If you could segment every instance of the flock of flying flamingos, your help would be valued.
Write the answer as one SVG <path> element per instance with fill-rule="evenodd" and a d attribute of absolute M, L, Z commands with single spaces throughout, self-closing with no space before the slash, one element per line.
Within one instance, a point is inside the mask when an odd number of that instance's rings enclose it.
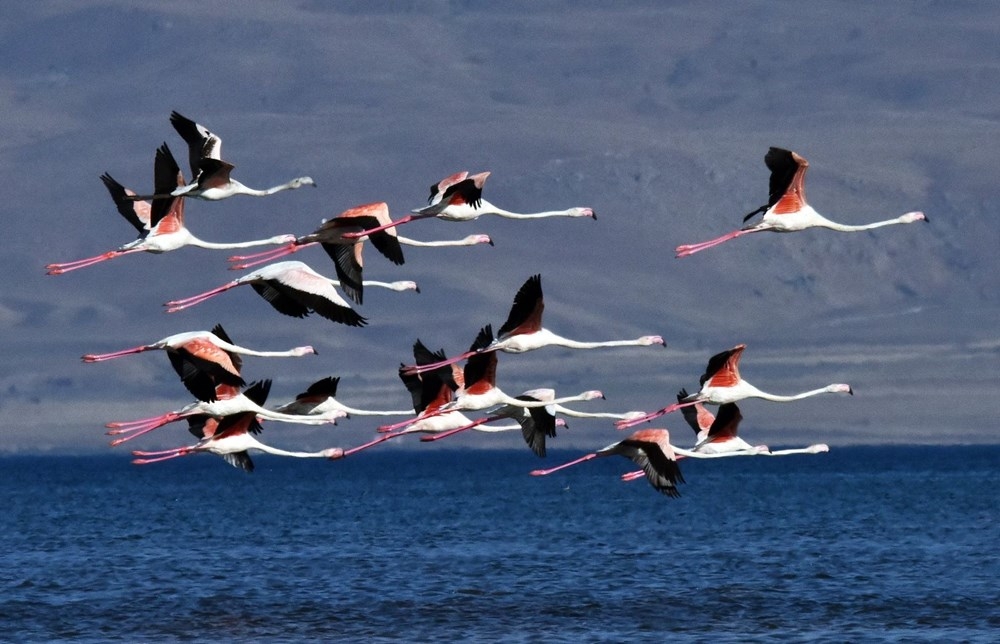
<path fill-rule="evenodd" d="M 207 451 L 248 472 L 253 470 L 250 449 L 290 457 L 340 459 L 399 436 L 423 432 L 422 441 L 436 441 L 470 429 L 490 432 L 520 430 L 532 452 L 545 457 L 547 441 L 565 421 L 557 416 L 613 419 L 618 429 L 628 429 L 679 409 L 697 436 L 691 450 L 671 445 L 668 429 L 639 429 L 626 438 L 564 464 L 530 472 L 539 477 L 597 457 L 623 455 L 642 468 L 620 476 L 626 481 L 645 477 L 656 490 L 670 497 L 680 496 L 676 485 L 684 481 L 678 459 L 813 454 L 829 451 L 825 444 L 779 451 L 746 442 L 737 433 L 742 417 L 736 403 L 750 397 L 785 403 L 824 393 L 854 393 L 848 384 L 834 384 L 793 395 L 777 395 L 761 391 L 741 378 L 738 366 L 746 345 L 739 345 L 710 357 L 696 394 L 681 389 L 675 402 L 653 412 L 590 413 L 563 405 L 604 398 L 599 390 L 557 399 L 552 389 L 534 389 L 512 397 L 496 387 L 497 352 L 522 353 L 550 345 L 575 349 L 665 345 L 660 335 L 601 342 L 581 342 L 562 337 L 541 326 L 544 305 L 540 275 L 533 275 L 516 292 L 508 317 L 494 336 L 491 324 L 480 329 L 468 351 L 449 357 L 416 341 L 413 347 L 414 364 L 400 366 L 399 376 L 412 397 L 413 410 L 368 410 L 349 407 L 336 400 L 338 377 L 320 379 L 289 403 L 265 408 L 270 380 L 245 383 L 241 376 L 242 356 L 297 357 L 316 353 L 309 345 L 282 351 L 258 351 L 233 344 L 223 328 L 174 334 L 153 343 L 110 353 L 83 355 L 84 362 L 99 362 L 151 350 L 164 350 L 186 389 L 198 400 L 180 409 L 150 418 L 106 424 L 116 446 L 174 421 L 186 420 L 198 443 L 165 451 L 132 451 L 135 464 L 147 464 Z M 263 196 L 315 184 L 308 176 L 259 191 L 230 178 L 234 166 L 221 158 L 221 138 L 175 111 L 169 121 L 187 144 L 193 181 L 187 183 L 166 142 L 155 151 L 153 194 L 138 195 L 105 174 L 101 177 L 121 215 L 138 231 L 138 238 L 114 250 L 74 262 L 48 264 L 47 273 L 55 276 L 136 252 L 163 253 L 189 245 L 212 249 L 230 249 L 269 245 L 277 248 L 229 258 L 234 270 L 267 264 L 205 293 L 165 303 L 167 312 L 180 311 L 246 283 L 280 313 L 300 318 L 313 313 L 346 326 L 363 326 L 367 322 L 347 301 L 362 304 L 364 286 L 418 291 L 413 281 L 383 282 L 362 279 L 364 241 L 396 265 L 404 262 L 401 245 L 435 247 L 493 244 L 488 235 L 471 235 L 454 241 L 419 241 L 396 234 L 399 225 L 432 217 L 450 221 L 472 221 L 485 214 L 521 220 L 554 217 L 596 217 L 590 207 L 532 213 L 515 213 L 498 208 L 481 197 L 489 172 L 454 174 L 431 186 L 429 205 L 393 222 L 384 202 L 361 205 L 324 221 L 311 233 L 232 243 L 213 243 L 196 238 L 184 225 L 185 198 L 213 201 L 237 195 Z M 676 257 L 685 257 L 747 234 L 765 231 L 793 232 L 816 226 L 847 232 L 927 220 L 922 212 L 911 212 L 894 219 L 854 226 L 829 221 L 807 204 L 803 182 L 809 162 L 793 151 L 771 147 L 764 159 L 770 173 L 768 202 L 745 216 L 743 227 L 709 241 L 676 247 Z M 404 421 L 378 427 L 379 437 L 351 449 L 331 448 L 316 452 L 286 451 L 257 441 L 262 420 L 320 425 L 350 416 L 410 416 Z M 327 278 L 300 261 L 273 261 L 318 243 L 333 261 L 337 279 Z M 717 416 L 706 410 L 706 404 L 719 406 Z M 462 412 L 483 413 L 474 421 Z"/>

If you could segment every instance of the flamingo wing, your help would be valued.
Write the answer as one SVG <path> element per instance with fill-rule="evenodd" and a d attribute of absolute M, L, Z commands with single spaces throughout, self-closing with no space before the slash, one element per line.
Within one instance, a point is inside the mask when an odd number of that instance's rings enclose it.
<path fill-rule="evenodd" d="M 115 204 L 117 210 L 137 231 L 142 236 L 146 235 L 150 226 L 150 203 L 146 201 L 133 201 L 125 198 L 130 195 L 134 196 L 136 193 L 128 189 L 111 177 L 107 172 L 100 177 Z"/>
<path fill-rule="evenodd" d="M 254 290 L 280 312 L 293 317 L 304 317 L 313 312 L 332 321 L 352 326 L 364 326 L 368 321 L 351 308 L 336 291 L 328 279 L 311 271 L 295 267 L 269 279 L 251 281 Z"/>
<path fill-rule="evenodd" d="M 224 384 L 240 388 L 245 384 L 237 369 L 232 363 L 229 354 L 206 339 L 195 339 L 176 349 L 167 351 L 171 365 L 182 381 L 186 389 L 199 400 L 210 402 L 217 400 L 216 384 Z"/>
<path fill-rule="evenodd" d="M 745 222 L 757 214 L 766 212 L 781 200 L 786 194 L 800 168 L 796 158 L 802 158 L 789 150 L 775 147 L 770 147 L 765 157 L 765 163 L 770 171 L 768 203 L 747 214 L 743 220 Z"/>
<path fill-rule="evenodd" d="M 719 353 L 711 357 L 705 371 L 700 379 L 700 385 L 704 386 L 707 382 L 712 387 L 731 387 L 741 380 L 738 367 L 741 355 L 745 348 L 746 344 L 740 344 L 733 348 Z"/>
<path fill-rule="evenodd" d="M 199 170 L 196 179 L 199 189 L 204 190 L 212 188 L 222 188 L 226 186 L 230 183 L 230 172 L 236 167 L 232 164 L 219 159 L 209 158 L 201 158 L 198 165 Z"/>
<path fill-rule="evenodd" d="M 170 117 L 170 122 L 177 132 L 188 145 L 189 153 L 189 159 L 192 175 L 196 176 L 200 169 L 199 163 L 202 158 L 208 158 L 221 159 L 221 139 L 206 128 L 173 110 Z"/>
<path fill-rule="evenodd" d="M 521 427 L 523 437 L 526 443 L 535 454 L 540 457 L 546 457 L 546 437 L 556 437 L 555 415 L 544 407 L 533 407 L 522 410 L 528 412 L 514 417 Z M 520 394 L 515 399 L 526 401 L 540 401 L 536 397 L 525 394 Z"/>
<path fill-rule="evenodd" d="M 430 187 L 430 195 L 428 199 L 428 204 L 433 204 L 440 200 L 446 190 L 451 186 L 466 179 L 469 174 L 466 170 L 449 176 L 443 179 Z"/>
<path fill-rule="evenodd" d="M 463 377 L 467 393 L 478 394 L 490 389 L 495 385 L 497 361 L 496 352 L 492 351 L 483 353 L 479 352 L 492 344 L 494 338 L 491 325 L 486 325 L 479 332 L 469 351 L 476 352 L 467 359 L 463 372 Z"/>
<path fill-rule="evenodd" d="M 514 300 L 506 321 L 499 329 L 498 336 L 501 341 L 514 335 L 534 333 L 541 329 L 544 304 L 540 273 L 528 278 L 515 295 Z"/>

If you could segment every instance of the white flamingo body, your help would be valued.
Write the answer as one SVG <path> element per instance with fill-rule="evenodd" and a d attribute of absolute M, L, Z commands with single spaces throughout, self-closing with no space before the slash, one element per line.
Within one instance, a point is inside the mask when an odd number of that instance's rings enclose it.
<path fill-rule="evenodd" d="M 460 172 L 444 179 L 432 187 L 429 206 L 412 210 L 411 214 L 394 221 L 366 231 L 351 233 L 346 238 L 355 238 L 421 219 L 438 218 L 446 221 L 459 222 L 473 221 L 484 215 L 491 215 L 513 219 L 539 219 L 557 217 L 583 217 L 597 219 L 594 211 L 587 207 L 576 207 L 567 209 L 525 213 L 510 211 L 498 207 L 482 198 L 482 189 L 490 172 L 484 172 L 471 176 L 466 172 Z"/>
<path fill-rule="evenodd" d="M 201 440 L 194 445 L 158 451 L 133 451 L 133 456 L 140 457 L 133 461 L 134 464 L 147 464 L 176 458 L 200 452 L 209 452 L 221 456 L 232 465 L 251 473 L 255 467 L 249 455 L 251 449 L 275 455 L 299 458 L 337 458 L 342 451 L 338 447 L 315 452 L 289 451 L 265 445 L 251 436 L 262 431 L 259 418 L 253 410 L 239 412 L 219 418 L 202 415 L 189 417 L 189 430 Z M 268 383 L 256 383 L 245 393 L 255 404 L 262 405 L 266 399 L 269 388 Z"/>
<path fill-rule="evenodd" d="M 316 418 L 282 413 L 264 408 L 250 397 L 233 389 L 229 395 L 220 393 L 214 401 L 195 401 L 178 410 L 169 412 L 158 416 L 130 421 L 111 422 L 105 425 L 109 428 L 108 435 L 125 435 L 112 441 L 111 445 L 115 446 L 170 423 L 192 416 L 203 414 L 219 418 L 250 411 L 260 418 L 280 422 L 296 423 L 310 425 L 336 424 L 336 418 L 331 415 L 323 418 Z M 269 389 L 270 382 L 264 381 Z"/>
<path fill-rule="evenodd" d="M 430 364 L 407 367 L 411 373 L 419 373 L 470 358 L 474 355 L 497 351 L 509 353 L 523 353 L 549 346 L 558 346 L 566 348 L 583 350 L 614 347 L 665 345 L 663 338 L 658 335 L 649 335 L 629 340 L 617 340 L 590 342 L 574 340 L 555 334 L 542 326 L 544 299 L 541 284 L 541 276 L 536 274 L 525 281 L 516 294 L 507 318 L 494 339 L 487 345 L 475 348 L 443 361 Z"/>
<path fill-rule="evenodd" d="M 268 351 L 256 350 L 234 344 L 221 338 L 214 331 L 191 331 L 171 335 L 153 343 L 132 348 L 104 354 L 87 354 L 81 357 L 84 362 L 98 362 L 152 350 L 183 351 L 194 354 L 199 354 L 210 351 L 214 353 L 213 348 L 227 352 L 257 357 L 299 357 L 317 353 L 315 349 L 309 345 L 302 346 L 283 351 Z"/>
<path fill-rule="evenodd" d="M 558 217 L 577 217 L 596 218 L 591 208 L 577 207 L 561 210 L 544 211 L 529 213 L 521 213 L 503 209 L 484 199 L 481 199 L 478 207 L 468 203 L 458 203 L 450 204 L 439 210 L 434 205 L 424 209 L 417 209 L 412 212 L 418 215 L 433 216 L 446 221 L 457 222 L 473 221 L 484 215 L 491 215 L 504 218 L 525 220 Z M 435 211 L 430 214 L 424 215 L 429 211 Z"/>
<path fill-rule="evenodd" d="M 829 452 L 829 447 L 824 444 L 816 444 L 801 448 L 772 451 L 765 445 L 752 445 L 738 435 L 738 429 L 743 417 L 735 403 L 720 405 L 718 417 L 712 415 L 701 403 L 683 409 L 685 418 L 696 434 L 696 443 L 692 451 L 697 459 L 715 456 L 783 456 L 798 454 L 815 454 Z M 640 477 L 644 474 L 641 470 L 622 475 L 622 480 L 632 480 Z M 687 397 L 687 392 L 682 389 L 678 396 L 679 401 Z M 691 455 L 679 453 L 678 459 Z"/>
<path fill-rule="evenodd" d="M 542 388 L 524 392 L 516 398 L 523 401 L 538 401 L 549 403 L 541 407 L 530 408 L 512 405 L 504 405 L 499 408 L 491 410 L 488 416 L 475 420 L 464 426 L 445 432 L 420 438 L 422 442 L 436 441 L 470 429 L 488 433 L 500 432 L 519 428 L 526 443 L 535 454 L 541 457 L 546 456 L 546 438 L 556 436 L 556 427 L 565 426 L 565 421 L 555 418 L 555 409 L 559 406 L 551 402 L 556 399 L 554 389 Z M 490 426 L 486 424 L 507 418 L 513 419 L 518 423 L 514 426 Z"/>
<path fill-rule="evenodd" d="M 556 334 L 545 328 L 541 328 L 537 331 L 509 336 L 503 339 L 498 339 L 486 350 L 494 350 L 509 353 L 523 353 L 549 346 L 555 346 L 573 349 L 591 349 L 617 347 L 663 345 L 663 339 L 659 336 L 645 336 L 632 340 L 588 341 L 573 340 Z"/>
<path fill-rule="evenodd" d="M 649 421 L 676 410 L 699 403 L 718 405 L 736 402 L 748 398 L 758 398 L 774 402 L 791 402 L 826 393 L 845 393 L 853 395 L 853 390 L 848 384 L 838 383 L 792 395 L 780 395 L 764 392 L 742 379 L 739 372 L 739 362 L 746 345 L 741 344 L 729 350 L 721 352 L 710 358 L 706 371 L 701 377 L 702 388 L 698 393 L 688 396 L 681 401 L 635 419 L 617 421 L 616 428 L 625 429 Z"/>
<path fill-rule="evenodd" d="M 189 391 L 201 400 L 210 401 L 215 399 L 215 388 L 218 383 L 237 387 L 245 384 L 240 375 L 241 364 L 240 355 L 248 355 L 258 357 L 297 357 L 317 353 L 312 346 L 295 347 L 286 351 L 258 351 L 233 344 L 220 324 L 211 331 L 192 331 L 172 335 L 153 343 L 104 354 L 87 354 L 81 357 L 87 363 L 100 362 L 152 350 L 162 350 L 166 352 L 173 367 Z"/>
<path fill-rule="evenodd" d="M 221 139 L 203 126 L 175 111 L 170 116 L 171 124 L 188 145 L 191 168 L 194 179 L 191 184 L 181 185 L 169 191 L 162 191 L 158 188 L 150 195 L 129 197 L 133 199 L 163 199 L 171 197 L 185 197 L 211 201 L 215 201 L 238 195 L 264 197 L 286 190 L 297 189 L 304 186 L 315 186 L 314 180 L 307 176 L 299 177 L 282 184 L 265 189 L 251 188 L 231 178 L 230 174 L 235 166 L 221 159 Z"/>
<path fill-rule="evenodd" d="M 249 283 L 274 308 L 281 313 L 295 317 L 304 317 L 312 312 L 333 321 L 353 326 L 364 326 L 367 321 L 350 307 L 336 290 L 334 281 L 316 272 L 304 263 L 296 261 L 285 261 L 268 265 L 218 287 L 197 295 L 165 303 L 169 314 L 195 305 L 233 288 Z"/>
<path fill-rule="evenodd" d="M 676 449 L 669 442 L 669 432 L 665 429 L 643 429 L 635 432 L 627 438 L 553 468 L 533 470 L 531 476 L 545 476 L 577 464 L 596 458 L 615 455 L 624 456 L 640 467 L 650 484 L 658 491 L 670 497 L 680 497 L 677 483 L 683 483 L 684 479 L 677 462 Z"/>
<path fill-rule="evenodd" d="M 248 462 L 244 459 L 230 458 L 254 450 L 277 456 L 300 458 L 324 458 L 333 460 L 340 457 L 342 450 L 338 448 L 330 448 L 315 452 L 292 451 L 276 448 L 260 442 L 250 434 L 241 432 L 218 437 L 205 438 L 194 445 L 162 451 L 133 451 L 132 456 L 143 457 L 132 460 L 133 464 L 142 465 L 190 455 L 195 453 L 206 452 L 221 456 L 236 467 L 253 472 L 252 460 L 249 467 L 241 464 Z"/>
<path fill-rule="evenodd" d="M 809 165 L 805 158 L 792 151 L 771 147 L 765 157 L 765 163 L 771 171 L 769 197 L 767 204 L 750 213 L 744 219 L 744 223 L 758 213 L 764 213 L 759 222 L 747 224 L 742 228 L 709 241 L 676 247 L 676 257 L 685 257 L 747 234 L 766 231 L 777 232 L 796 232 L 811 228 L 824 228 L 840 232 L 860 232 L 895 224 L 906 224 L 928 220 L 922 212 L 912 211 L 895 218 L 861 225 L 849 225 L 832 221 L 821 215 L 807 203 L 805 195 L 804 178 Z"/>
<path fill-rule="evenodd" d="M 92 257 L 65 263 L 54 263 L 46 266 L 49 275 L 58 275 L 126 255 L 142 252 L 161 254 L 189 246 L 211 249 L 233 249 L 275 244 L 284 244 L 295 239 L 293 235 L 279 235 L 264 239 L 239 242 L 209 242 L 196 237 L 184 224 L 184 200 L 180 198 L 159 201 L 155 206 L 146 201 L 133 201 L 135 193 L 121 185 L 106 173 L 101 177 L 119 212 L 140 233 L 138 238 L 111 251 Z M 164 144 L 157 150 L 154 166 L 157 185 L 162 189 L 167 189 L 171 185 L 183 184 L 183 177 L 168 147 Z"/>
<path fill-rule="evenodd" d="M 414 410 L 379 410 L 361 409 L 347 406 L 336 399 L 337 388 L 340 379 L 336 377 L 327 377 L 315 382 L 304 392 L 298 395 L 294 401 L 273 408 L 276 411 L 289 414 L 309 416 L 324 416 L 331 413 L 339 413 L 360 416 L 377 416 L 408 415 L 412 414 Z"/>

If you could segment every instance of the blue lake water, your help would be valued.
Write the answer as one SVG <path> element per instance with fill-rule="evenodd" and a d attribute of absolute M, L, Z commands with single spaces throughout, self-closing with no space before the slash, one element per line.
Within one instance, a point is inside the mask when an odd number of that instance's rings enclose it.
<path fill-rule="evenodd" d="M 669 500 L 641 480 L 624 484 L 617 476 L 633 467 L 623 458 L 599 459 L 542 479 L 528 476 L 528 470 L 578 455 L 554 449 L 543 462 L 527 451 L 426 450 L 372 450 L 338 462 L 255 457 L 257 472 L 246 475 L 208 454 L 142 467 L 130 465 L 127 456 L 0 458 L 3 510 L 0 625 L 12 641 L 156 641 L 206 640 L 301 641 L 711 641 L 995 641 L 1000 630 L 1000 447 L 841 447 L 819 456 L 683 461 L 682 498 Z"/>

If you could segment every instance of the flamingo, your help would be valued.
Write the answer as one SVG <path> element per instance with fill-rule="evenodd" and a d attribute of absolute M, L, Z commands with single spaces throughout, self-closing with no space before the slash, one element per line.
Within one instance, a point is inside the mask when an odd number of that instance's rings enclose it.
<path fill-rule="evenodd" d="M 314 180 L 307 176 L 299 177 L 282 184 L 265 189 L 256 189 L 246 186 L 229 176 L 235 166 L 221 159 L 221 139 L 206 128 L 174 111 L 169 119 L 177 132 L 188 143 L 193 182 L 165 192 L 156 189 L 152 195 L 128 196 L 130 200 L 159 199 L 181 196 L 211 201 L 221 200 L 236 195 L 267 196 L 286 190 L 299 188 L 303 186 L 315 186 Z"/>
<path fill-rule="evenodd" d="M 394 221 L 383 224 L 377 228 L 345 235 L 348 238 L 359 237 L 410 222 L 433 217 L 448 221 L 473 221 L 484 215 L 493 215 L 513 219 L 536 219 L 554 217 L 585 217 L 597 219 L 592 208 L 576 207 L 563 210 L 528 213 L 518 213 L 501 209 L 482 198 L 482 189 L 490 172 L 484 172 L 471 176 L 466 172 L 459 172 L 432 186 L 430 204 L 424 208 L 412 210 L 411 214 Z"/>
<path fill-rule="evenodd" d="M 470 355 L 463 371 L 464 393 L 441 407 L 440 413 L 457 410 L 466 411 L 479 411 L 502 405 L 509 405 L 528 408 L 595 399 L 604 397 L 602 392 L 595 390 L 586 391 L 576 395 L 547 401 L 535 401 L 519 400 L 508 395 L 495 385 L 497 359 L 495 351 L 484 353 L 478 350 L 490 345 L 494 339 L 491 325 L 487 325 L 481 329 L 470 349 Z M 380 427 L 378 431 L 390 431 L 407 423 L 405 422 Z M 451 360 L 439 360 L 436 369 L 442 369 L 452 364 Z M 413 372 L 404 368 L 407 373 Z M 417 368 L 422 368 L 418 363 Z"/>
<path fill-rule="evenodd" d="M 158 451 L 133 451 L 133 464 L 142 465 L 176 458 L 200 452 L 208 452 L 221 456 L 230 464 L 249 473 L 255 469 L 249 454 L 250 449 L 281 456 L 300 458 L 337 458 L 342 451 L 338 448 L 331 448 L 316 452 L 289 451 L 272 447 L 262 443 L 252 436 L 262 431 L 258 416 L 252 411 L 244 411 L 217 418 L 202 413 L 188 418 L 189 430 L 200 441 L 194 445 Z M 258 405 L 263 405 L 267 392 L 252 388 L 247 390 L 246 395 L 254 399 Z"/>
<path fill-rule="evenodd" d="M 422 367 L 410 367 L 411 370 L 430 369 L 467 359 L 478 353 L 501 351 L 509 353 L 522 353 L 548 346 L 558 346 L 573 349 L 591 349 L 613 347 L 667 345 L 660 335 L 649 335 L 630 340 L 617 340 L 594 342 L 572 340 L 558 335 L 541 326 L 544 303 L 540 274 L 536 274 L 525 281 L 516 294 L 506 321 L 500 328 L 496 339 L 487 346 L 460 354 L 438 364 L 423 365 Z"/>
<path fill-rule="evenodd" d="M 243 242 L 220 243 L 206 241 L 195 237 L 184 224 L 184 202 L 182 197 L 157 200 L 151 205 L 148 201 L 132 201 L 129 196 L 134 194 L 105 172 L 101 177 L 119 212 L 140 233 L 137 239 L 114 250 L 95 256 L 65 263 L 53 263 L 46 266 L 48 275 L 58 275 L 130 254 L 141 252 L 158 254 L 176 250 L 185 246 L 192 246 L 209 249 L 233 249 L 275 244 L 283 244 L 296 239 L 291 235 L 279 235 L 268 238 Z M 157 151 L 154 164 L 156 191 L 168 191 L 179 185 L 184 185 L 183 176 L 167 145 L 163 144 Z"/>
<path fill-rule="evenodd" d="M 696 433 L 696 444 L 692 451 L 703 454 L 727 454 L 753 456 L 782 456 L 800 454 L 815 454 L 829 452 L 829 447 L 824 444 L 816 444 L 803 448 L 779 450 L 771 450 L 765 445 L 753 445 L 738 436 L 738 426 L 743 418 L 735 402 L 720 405 L 718 416 L 715 416 L 700 403 L 683 408 L 685 419 Z M 645 474 L 641 470 L 624 474 L 621 478 L 626 481 L 642 477 Z M 678 396 L 679 401 L 687 397 L 686 391 L 682 389 Z"/>
<path fill-rule="evenodd" d="M 473 246 L 480 244 L 494 245 L 489 235 L 468 235 L 460 239 L 436 241 L 420 241 L 396 234 L 395 227 L 355 239 L 345 239 L 344 234 L 389 222 L 389 207 L 383 200 L 348 209 L 332 219 L 324 219 L 319 228 L 308 234 L 297 238 L 285 246 L 249 255 L 235 255 L 229 258 L 232 270 L 250 268 L 297 252 L 319 243 L 337 268 L 337 275 L 344 284 L 344 292 L 354 301 L 361 305 L 361 275 L 364 264 L 362 260 L 362 242 L 369 238 L 378 251 L 396 265 L 404 263 L 401 245 L 422 247 Z"/>
<path fill-rule="evenodd" d="M 667 429 L 644 429 L 635 432 L 627 438 L 563 464 L 549 469 L 539 469 L 531 471 L 531 476 L 544 476 L 580 463 L 600 457 L 616 455 L 625 456 L 639 466 L 654 489 L 670 497 L 680 497 L 676 484 L 685 482 L 677 461 L 677 452 L 681 451 L 671 445 L 669 441 L 669 433 Z"/>
<path fill-rule="evenodd" d="M 394 229 L 381 231 L 359 239 L 344 239 L 344 233 L 372 228 L 389 221 L 388 206 L 383 201 L 350 208 L 336 217 L 323 220 L 322 225 L 310 234 L 298 237 L 285 246 L 256 254 L 231 257 L 232 269 L 249 268 L 297 252 L 302 249 L 319 243 L 334 262 L 338 278 L 346 295 L 360 305 L 363 296 L 362 277 L 363 264 L 362 253 L 364 239 L 368 239 L 382 255 L 397 265 L 402 265 L 405 261 Z"/>
<path fill-rule="evenodd" d="M 488 423 L 510 418 L 517 422 L 525 441 L 534 453 L 543 458 L 546 454 L 546 437 L 556 437 L 556 426 L 566 426 L 564 421 L 555 417 L 556 405 L 528 408 L 505 404 L 485 417 L 477 419 L 466 425 L 447 431 L 421 437 L 422 442 L 436 441 L 470 429 L 487 432 L 504 431 L 506 427 L 481 427 Z M 551 389 L 535 389 L 523 393 L 515 398 L 522 401 L 550 401 L 555 399 L 555 392 Z"/>
<path fill-rule="evenodd" d="M 347 416 L 342 413 L 338 415 L 332 413 L 320 418 L 281 413 L 264 408 L 252 398 L 228 385 L 218 385 L 215 401 L 195 401 L 178 410 L 152 417 L 130 421 L 109 422 L 105 426 L 111 430 L 105 433 L 112 436 L 123 436 L 112 441 L 110 446 L 116 446 L 170 423 L 196 415 L 203 414 L 218 417 L 228 416 L 235 413 L 252 412 L 261 418 L 269 420 L 310 425 L 336 424 L 336 419 Z M 271 386 L 270 379 L 251 384 L 257 396 L 262 387 L 265 397 Z"/>
<path fill-rule="evenodd" d="M 302 262 L 286 261 L 268 265 L 218 287 L 197 295 L 165 303 L 168 314 L 191 307 L 228 290 L 247 283 L 276 310 L 282 314 L 302 318 L 313 312 L 329 320 L 351 326 L 364 326 L 368 321 L 351 308 L 335 289 L 333 281 L 321 275 Z"/>
<path fill-rule="evenodd" d="M 383 435 L 371 441 L 344 451 L 341 457 L 346 457 L 397 437 L 413 433 L 426 433 L 447 431 L 471 423 L 468 417 L 457 411 L 441 411 L 442 407 L 451 401 L 458 385 L 453 378 L 451 369 L 442 368 L 419 375 L 411 375 L 404 372 L 400 364 L 399 377 L 411 395 L 417 418 L 398 425 L 392 429 L 404 428 L 398 431 L 378 429 Z M 413 346 L 414 357 L 417 363 L 438 360 L 444 357 L 443 351 L 432 352 L 418 339 Z"/>
<path fill-rule="evenodd" d="M 711 357 L 704 373 L 700 378 L 701 390 L 696 394 L 689 395 L 681 401 L 637 418 L 616 422 L 616 428 L 625 429 L 649 421 L 676 410 L 699 402 L 717 405 L 736 402 L 748 398 L 759 398 L 775 402 L 790 402 L 825 393 L 846 393 L 853 396 L 853 389 L 847 384 L 838 383 L 792 395 L 775 395 L 760 390 L 741 378 L 739 371 L 739 362 L 746 345 L 740 344 L 733 348 L 719 353 Z"/>
<path fill-rule="evenodd" d="M 371 410 L 354 408 L 343 404 L 335 398 L 340 378 L 336 377 L 326 377 L 313 383 L 303 392 L 296 396 L 295 400 L 273 408 L 275 411 L 291 414 L 313 416 L 322 416 L 332 411 L 342 412 L 349 415 L 368 416 L 411 415 L 415 410 Z"/>
<path fill-rule="evenodd" d="M 765 163 L 771 172 L 768 203 L 747 214 L 744 218 L 744 227 L 712 240 L 695 244 L 677 246 L 675 253 L 679 259 L 747 234 L 764 231 L 783 232 L 793 232 L 815 227 L 820 227 L 842 232 L 853 232 L 869 230 L 889 225 L 927 221 L 927 217 L 920 211 L 908 212 L 896 218 L 862 225 L 846 225 L 829 220 L 815 211 L 806 201 L 804 183 L 805 174 L 809 165 L 806 159 L 794 152 L 772 146 L 765 156 Z M 745 223 L 759 213 L 764 213 L 760 222 L 749 224 Z"/>
<path fill-rule="evenodd" d="M 152 350 L 165 350 L 171 364 L 190 393 L 202 401 L 215 401 L 215 384 L 220 383 L 241 387 L 245 384 L 240 375 L 241 364 L 238 354 L 260 357 L 297 357 L 318 353 L 311 345 L 295 347 L 286 351 L 258 351 L 233 344 L 222 325 L 218 324 L 210 331 L 191 331 L 168 336 L 153 343 L 103 354 L 87 354 L 81 357 L 85 363 L 95 363 Z"/>

